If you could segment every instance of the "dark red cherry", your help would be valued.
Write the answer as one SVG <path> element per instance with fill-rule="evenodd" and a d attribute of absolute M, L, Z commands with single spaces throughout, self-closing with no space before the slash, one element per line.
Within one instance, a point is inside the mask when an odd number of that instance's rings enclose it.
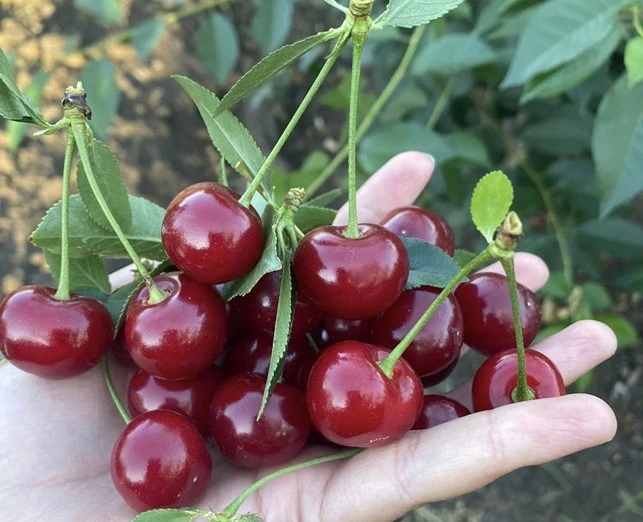
<path fill-rule="evenodd" d="M 371 331 L 374 320 L 370 319 L 348 319 L 333 317 L 325 317 L 323 324 L 328 340 L 328 344 L 333 344 L 349 340 L 353 340 L 365 342 L 370 342 L 371 338 Z"/>
<path fill-rule="evenodd" d="M 311 424 L 302 392 L 285 384 L 277 384 L 261 418 L 256 420 L 259 411 L 265 382 L 265 378 L 252 374 L 237 374 L 225 380 L 215 393 L 210 410 L 210 427 L 215 445 L 226 458 L 237 465 L 250 468 L 257 468 L 278 465 L 290 460 L 302 449 L 305 444 L 311 429 Z"/>
<path fill-rule="evenodd" d="M 154 279 L 157 285 L 167 296 L 165 300 L 154 304 L 148 304 L 149 293 L 146 287 L 142 287 L 133 297 L 128 307 L 125 325 L 126 344 L 131 357 L 140 368 L 155 376 L 167 379 L 184 379 L 194 377 L 211 367 L 222 350 L 226 336 L 227 320 L 224 303 L 218 293 L 210 286 L 201 284 L 180 273 L 172 273 L 158 276 Z"/>
<path fill-rule="evenodd" d="M 379 225 L 360 225 L 361 238 L 352 240 L 343 235 L 345 227 L 329 226 L 320 227 L 310 232 L 301 240 L 294 257 L 294 273 L 300 289 L 311 298 L 326 315 L 351 319 L 362 319 L 375 316 L 390 306 L 403 290 L 408 277 L 409 263 L 408 256 L 404 246 L 399 238 Z"/>
<path fill-rule="evenodd" d="M 175 411 L 184 415 L 189 419 L 204 437 L 209 436 L 208 416 L 209 408 L 214 393 L 223 380 L 223 373 L 217 368 L 213 367 L 193 378 L 178 380 L 168 380 L 155 377 L 142 370 L 136 371 L 131 378 L 128 386 L 127 399 L 129 409 L 134 417 L 146 412 L 161 409 Z"/>
<path fill-rule="evenodd" d="M 233 303 L 241 321 L 245 326 L 249 326 L 259 333 L 264 333 L 272 336 L 274 332 L 281 281 L 281 271 L 275 271 L 262 277 L 249 294 L 234 299 Z M 321 313 L 313 302 L 301 292 L 296 292 L 294 315 L 291 330 L 293 336 L 297 337 L 308 333 L 323 320 Z"/>
<path fill-rule="evenodd" d="M 257 262 L 262 252 L 264 244 L 264 235 L 261 221 L 254 209 L 243 207 L 238 201 L 239 195 L 227 188 L 213 182 L 203 182 L 187 187 L 178 194 L 169 205 L 162 224 L 162 241 L 169 258 L 182 271 L 197 281 L 208 284 L 224 283 L 238 278 L 250 271 Z"/>
<path fill-rule="evenodd" d="M 120 495 L 136 511 L 161 508 L 176 508 L 193 506 L 201 499 L 206 491 L 212 471 L 211 457 L 203 439 L 197 430 L 186 417 L 173 411 L 163 410 L 156 410 L 142 414 L 131 421 L 122 432 L 116 442 L 111 456 L 110 469 L 113 482 Z"/>
<path fill-rule="evenodd" d="M 459 360 L 459 357 L 451 362 L 446 368 L 437 372 L 423 376 L 421 378 L 422 385 L 426 388 L 434 386 L 438 384 L 443 381 L 452 374 L 456 367 Z"/>
<path fill-rule="evenodd" d="M 382 220 L 381 225 L 392 232 L 403 237 L 407 237 L 416 238 L 437 246 L 443 250 L 452 257 L 455 249 L 455 240 L 453 231 L 448 223 L 443 217 L 436 213 L 416 206 L 405 206 L 393 210 Z"/>
<path fill-rule="evenodd" d="M 427 429 L 470 414 L 471 412 L 462 404 L 448 397 L 440 395 L 425 395 L 423 407 L 421 412 L 412 429 L 417 430 Z"/>
<path fill-rule="evenodd" d="M 472 389 L 473 411 L 479 411 L 488 410 L 513 403 L 512 394 L 518 383 L 518 376 L 517 353 L 512 349 L 492 356 L 482 363 L 473 378 Z M 527 385 L 534 393 L 537 398 L 557 397 L 565 394 L 564 382 L 560 373 L 552 361 L 542 353 L 529 349 L 525 349 L 526 363 Z"/>
<path fill-rule="evenodd" d="M 515 347 L 515 338 L 510 297 L 507 279 L 504 275 L 484 272 L 470 276 L 468 282 L 463 283 L 457 288 L 455 295 L 462 312 L 464 320 L 464 343 L 482 354 L 489 356 Z M 525 346 L 529 345 L 534 339 L 540 327 L 540 306 L 536 296 L 531 290 L 518 283 L 518 299 Z"/>
<path fill-rule="evenodd" d="M 41 377 L 51 379 L 62 379 L 72 377 L 85 372 L 95 366 L 109 349 L 113 338 L 113 326 L 109 312 L 98 300 L 73 294 L 69 300 L 59 300 L 54 297 L 56 289 L 40 286 L 26 286 L 7 295 L 0 305 L 0 350 L 6 359 L 22 370 Z"/>
<path fill-rule="evenodd" d="M 392 378 L 387 377 L 378 364 L 386 358 L 391 351 L 381 347 L 356 341 L 348 341 L 332 345 L 322 351 L 309 376 L 306 397 L 311 418 L 316 429 L 330 441 L 347 446 L 362 447 L 378 447 L 398 439 L 408 432 L 415 422 L 422 407 L 423 392 L 420 380 L 410 366 L 402 358 L 395 364 Z"/>
<path fill-rule="evenodd" d="M 125 331 L 124 327 L 121 327 L 118 332 L 112 344 L 111 349 L 115 357 L 122 365 L 133 368 L 137 368 L 128 351 L 125 342 Z"/>
<path fill-rule="evenodd" d="M 430 375 L 442 371 L 458 359 L 462 345 L 463 333 L 463 322 L 459 307 L 453 296 L 448 296 L 443 302 L 405 351 L 403 357 L 419 376 Z M 402 340 L 436 299 L 441 290 L 430 287 L 421 287 L 416 289 L 406 291 L 382 314 L 373 323 L 371 338 L 373 343 L 392 349 Z"/>
<path fill-rule="evenodd" d="M 246 338 L 230 348 L 225 360 L 223 367 L 225 374 L 230 376 L 237 373 L 251 372 L 266 377 L 268 373 L 273 343 L 272 337 L 251 332 Z M 313 359 L 315 355 L 306 337 L 291 338 L 288 345 L 283 373 L 283 379 L 287 384 L 296 385 L 301 366 Z"/>

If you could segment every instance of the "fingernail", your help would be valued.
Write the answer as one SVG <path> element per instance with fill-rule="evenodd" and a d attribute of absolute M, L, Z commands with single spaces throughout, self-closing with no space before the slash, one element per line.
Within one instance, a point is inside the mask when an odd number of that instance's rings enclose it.
<path fill-rule="evenodd" d="M 426 155 L 430 160 L 432 163 L 434 167 L 436 163 L 436 162 L 434 157 L 430 154 L 426 153 Z"/>

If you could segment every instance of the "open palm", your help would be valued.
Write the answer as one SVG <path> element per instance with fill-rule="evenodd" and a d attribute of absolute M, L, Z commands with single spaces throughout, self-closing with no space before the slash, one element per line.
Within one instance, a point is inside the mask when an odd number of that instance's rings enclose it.
<path fill-rule="evenodd" d="M 472 491 L 517 468 L 543 463 L 612 439 L 616 428 L 615 416 L 604 402 L 590 395 L 576 394 L 559 398 L 531 401 L 471 415 L 428 430 L 410 432 L 403 439 L 385 447 L 367 450 L 352 459 L 325 464 L 282 477 L 263 487 L 242 506 L 241 512 L 257 512 L 268 522 L 389 522 L 424 503 L 446 499 Z M 123 424 L 110 399 L 98 368 L 71 380 L 55 382 L 42 380 L 2 362 L 0 366 L 0 470 L 0 509 L 4 520 L 19 521 L 47 520 L 51 522 L 126 521 L 135 515 L 114 490 L 109 472 L 109 457 Z M 377 222 L 392 208 L 412 203 L 429 180 L 434 164 L 426 155 L 409 152 L 395 157 L 363 186 L 359 194 L 361 222 Z M 533 347 L 553 359 L 568 384 L 610 356 L 617 346 L 610 329 L 594 321 L 581 321 Z M 210 491 L 198 507 L 215 511 L 221 510 L 242 491 L 269 470 L 251 471 L 231 466 L 215 455 Z M 535 291 L 547 280 L 548 270 L 540 259 L 527 253 L 516 256 L 517 279 Z M 122 395 L 128 376 L 127 371 L 113 364 L 114 378 Z M 455 398 L 470 406 L 468 382 L 452 392 Z M 303 460 L 333 451 L 323 447 L 309 447 L 297 460 Z M 123 272 L 112 280 L 116 285 L 125 282 Z M 346 220 L 342 209 L 337 220 Z"/>

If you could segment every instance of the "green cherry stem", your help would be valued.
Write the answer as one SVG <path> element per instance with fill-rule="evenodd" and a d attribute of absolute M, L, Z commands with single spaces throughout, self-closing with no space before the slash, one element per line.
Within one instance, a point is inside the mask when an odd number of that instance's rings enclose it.
<path fill-rule="evenodd" d="M 407 334 L 396 346 L 384 361 L 380 362 L 380 367 L 385 374 L 391 379 L 394 366 L 414 339 L 419 333 L 446 298 L 453 292 L 463 279 L 474 270 L 491 259 L 493 258 L 491 246 L 489 246 L 463 267 L 449 283 L 440 293 L 435 300 Z"/>
<path fill-rule="evenodd" d="M 103 358 L 102 368 L 104 380 L 112 401 L 117 409 L 124 422 L 128 425 L 131 421 L 131 417 L 127 411 L 119 397 L 114 385 L 110 374 L 108 358 L 109 358 L 109 354 Z"/>
<path fill-rule="evenodd" d="M 258 189 L 264 177 L 287 141 L 309 105 L 321 86 L 339 57 L 347 41 L 350 34 L 347 29 L 342 29 L 340 36 L 318 75 L 286 127 L 275 145 L 259 170 L 239 201 L 244 206 L 249 206 L 253 196 Z"/>
<path fill-rule="evenodd" d="M 518 371 L 518 383 L 511 395 L 515 402 L 520 402 L 536 398 L 533 391 L 528 387 L 526 377 L 526 370 L 525 349 L 519 308 L 516 276 L 513 256 L 505 258 L 501 258 L 500 261 L 506 274 L 508 282 L 512 312 L 516 344 Z"/>
<path fill-rule="evenodd" d="M 154 304 L 163 301 L 166 296 L 156 285 L 118 223 L 114 217 L 97 183 L 90 160 L 86 140 L 86 135 L 88 128 L 86 121 L 82 120 L 73 122 L 71 126 L 80 157 L 82 163 L 90 186 L 95 197 L 100 207 L 111 227 L 136 267 L 148 289 L 149 293 L 148 304 Z"/>
<path fill-rule="evenodd" d="M 223 510 L 222 514 L 230 518 L 234 516 L 245 500 L 261 487 L 269 482 L 292 472 L 295 472 L 313 466 L 338 460 L 349 458 L 356 455 L 364 450 L 361 449 L 355 449 L 319 457 L 292 465 L 281 469 L 270 474 L 258 480 L 244 491 Z"/>
<path fill-rule="evenodd" d="M 357 121 L 360 83 L 361 65 L 364 47 L 370 32 L 370 18 L 364 18 L 356 21 L 352 31 L 353 49 L 348 128 L 348 223 L 344 233 L 346 238 L 357 238 L 361 236 L 358 225 L 357 206 L 356 154 L 357 138 Z"/>
<path fill-rule="evenodd" d="M 68 130 L 63 172 L 61 206 L 61 261 L 59 281 L 57 290 L 54 298 L 61 300 L 68 300 L 70 296 L 69 238 L 69 206 L 70 190 L 71 170 L 75 145 L 74 137 L 72 132 Z"/>

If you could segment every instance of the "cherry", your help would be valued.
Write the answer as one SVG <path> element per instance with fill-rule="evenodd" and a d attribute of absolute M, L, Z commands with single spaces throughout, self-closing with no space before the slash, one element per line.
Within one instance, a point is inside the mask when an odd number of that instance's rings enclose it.
<path fill-rule="evenodd" d="M 444 369 L 434 373 L 422 376 L 421 379 L 422 385 L 426 388 L 434 386 L 438 384 L 443 381 L 452 374 L 456 367 L 459 360 L 459 358 L 456 358 Z"/>
<path fill-rule="evenodd" d="M 378 447 L 399 439 L 413 426 L 422 408 L 423 392 L 420 380 L 409 365 L 402 358 L 395 364 L 392 378 L 387 377 L 378 364 L 386 358 L 390 352 L 385 348 L 356 341 L 347 341 L 327 347 L 319 356 L 310 373 L 306 395 L 309 412 L 315 428 L 330 441 L 347 446 L 364 447 Z"/>
<path fill-rule="evenodd" d="M 111 348 L 112 352 L 117 360 L 123 365 L 128 367 L 135 368 L 136 366 L 129 353 L 126 346 L 125 341 L 125 330 L 122 326 L 118 332 L 112 344 Z"/>
<path fill-rule="evenodd" d="M 210 427 L 215 445 L 228 460 L 240 466 L 251 468 L 279 465 L 292 459 L 304 446 L 312 428 L 303 393 L 287 384 L 277 384 L 261 418 L 257 419 L 266 380 L 262 377 L 252 374 L 237 374 L 225 380 L 215 394 L 210 407 Z"/>
<path fill-rule="evenodd" d="M 441 304 L 404 353 L 403 357 L 419 376 L 430 375 L 444 370 L 458 359 L 462 345 L 463 333 L 463 320 L 458 304 L 453 296 L 449 296 Z M 416 289 L 405 291 L 374 323 L 371 336 L 372 343 L 392 349 L 404 338 L 442 291 L 431 287 L 421 287 Z"/>
<path fill-rule="evenodd" d="M 328 340 L 328 344 L 333 344 L 349 340 L 355 340 L 365 342 L 371 342 L 371 332 L 373 320 L 363 319 L 346 319 L 335 317 L 326 317 L 323 323 Z"/>
<path fill-rule="evenodd" d="M 41 377 L 51 379 L 62 379 L 76 376 L 94 367 L 108 351 L 113 339 L 113 326 L 109 312 L 98 300 L 73 294 L 69 300 L 60 300 L 54 297 L 57 290 L 42 286 L 26 286 L 7 295 L 0 305 L 0 350 L 6 359 L 22 370 Z"/>
<path fill-rule="evenodd" d="M 518 380 L 518 373 L 517 354 L 515 350 L 510 350 L 490 356 L 478 369 L 473 379 L 472 388 L 473 410 L 478 411 L 489 410 L 515 402 L 511 396 L 517 386 Z M 542 353 L 527 348 L 525 352 L 526 362 L 527 385 L 534 393 L 536 398 L 557 397 L 565 394 L 564 382 L 560 373 L 552 361 Z"/>
<path fill-rule="evenodd" d="M 118 492 L 131 507 L 138 511 L 160 508 L 177 508 L 195 505 L 203 496 L 207 488 L 212 470 L 211 458 L 203 439 L 197 430 L 186 417 L 173 411 L 165 410 L 157 410 L 144 413 L 130 422 L 121 433 L 115 444 L 111 457 L 110 469 L 113 482 Z"/>
<path fill-rule="evenodd" d="M 146 287 L 142 287 L 132 298 L 127 310 L 125 329 L 126 344 L 131 357 L 140 368 L 155 376 L 167 379 L 184 379 L 193 377 L 211 367 L 222 350 L 225 341 L 227 320 L 224 303 L 218 293 L 211 287 L 194 281 L 182 273 L 162 274 L 155 278 L 155 284 L 168 295 L 165 300 L 154 304 L 148 304 L 149 293 Z"/>
<path fill-rule="evenodd" d="M 186 416 L 205 438 L 209 435 L 208 417 L 209 407 L 214 393 L 223 380 L 223 373 L 217 368 L 213 367 L 193 378 L 180 380 L 167 380 L 152 376 L 143 370 L 139 370 L 134 373 L 129 382 L 127 394 L 128 407 L 133 416 L 137 416 L 145 412 L 162 409 L 175 411 Z"/>
<path fill-rule="evenodd" d="M 420 430 L 430 428 L 470 414 L 471 412 L 462 404 L 448 397 L 441 395 L 425 395 L 423 407 L 421 412 L 416 422 L 411 430 Z"/>
<path fill-rule="evenodd" d="M 325 314 L 350 319 L 362 319 L 374 316 L 382 312 L 395 301 L 403 290 L 408 277 L 409 263 L 408 256 L 404 246 L 399 238 L 379 225 L 359 225 L 361 237 L 357 239 L 346 238 L 343 234 L 346 227 L 328 226 L 320 227 L 310 232 L 301 240 L 294 257 L 294 273 L 300 289 L 310 297 Z"/>
<path fill-rule="evenodd" d="M 392 232 L 403 237 L 407 237 L 416 238 L 437 246 L 443 250 L 452 257 L 455 249 L 455 240 L 453 231 L 447 221 L 441 216 L 434 212 L 415 206 L 405 206 L 393 210 L 381 221 L 381 225 Z"/>
<path fill-rule="evenodd" d="M 470 276 L 469 281 L 463 283 L 456 289 L 455 296 L 461 309 L 464 320 L 464 343 L 479 352 L 487 356 L 515 347 L 515 338 L 510 297 L 507 279 L 504 275 L 484 272 Z M 529 345 L 534 339 L 540 327 L 540 306 L 536 296 L 532 291 L 518 283 L 518 300 L 525 347 Z"/>
<path fill-rule="evenodd" d="M 244 296 L 238 297 L 233 300 L 235 308 L 242 323 L 254 329 L 258 332 L 270 335 L 274 334 L 281 280 L 281 271 L 275 271 L 267 274 L 260 279 L 251 292 Z M 312 330 L 321 321 L 322 316 L 315 304 L 301 292 L 296 292 L 294 314 L 291 329 L 292 336 L 300 336 Z"/>
<path fill-rule="evenodd" d="M 264 235 L 261 220 L 254 209 L 242 206 L 238 201 L 239 195 L 231 190 L 213 182 L 203 182 L 189 186 L 176 195 L 166 211 L 162 226 L 162 242 L 168 256 L 177 267 L 192 278 L 202 283 L 215 284 L 227 282 L 238 278 L 247 273 L 258 261 L 264 247 Z"/>
<path fill-rule="evenodd" d="M 223 365 L 223 369 L 226 375 L 248 372 L 257 374 L 266 377 L 268 373 L 273 343 L 272 336 L 252 333 L 230 348 Z M 282 376 L 284 382 L 296 386 L 301 366 L 314 359 L 315 355 L 306 337 L 291 338 L 288 345 L 285 358 L 285 363 Z"/>

